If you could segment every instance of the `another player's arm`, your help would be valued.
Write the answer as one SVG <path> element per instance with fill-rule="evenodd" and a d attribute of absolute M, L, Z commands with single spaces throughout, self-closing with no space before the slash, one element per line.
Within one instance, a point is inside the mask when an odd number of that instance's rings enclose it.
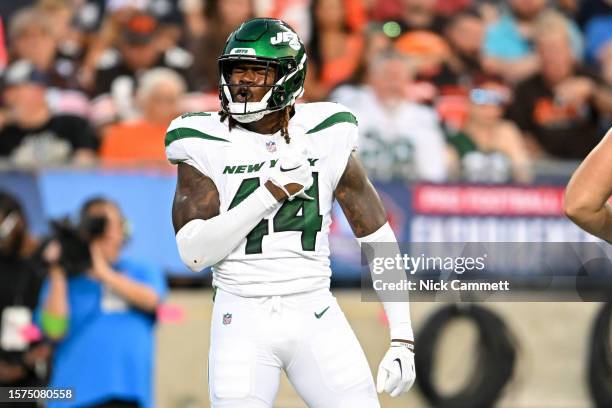
<path fill-rule="evenodd" d="M 564 211 L 569 218 L 586 231 L 600 238 L 612 243 L 612 206 L 607 202 L 612 194 L 612 129 L 610 129 L 604 138 L 587 157 L 578 168 L 572 177 L 567 187 L 565 194 Z"/>

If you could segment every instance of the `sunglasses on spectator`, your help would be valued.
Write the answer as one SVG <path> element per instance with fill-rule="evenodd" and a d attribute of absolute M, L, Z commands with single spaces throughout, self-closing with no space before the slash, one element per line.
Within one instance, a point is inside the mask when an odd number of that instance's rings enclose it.
<path fill-rule="evenodd" d="M 471 90 L 469 96 L 471 102 L 477 105 L 494 105 L 499 106 L 504 105 L 507 101 L 507 97 L 502 93 L 498 91 L 489 89 L 476 88 Z"/>

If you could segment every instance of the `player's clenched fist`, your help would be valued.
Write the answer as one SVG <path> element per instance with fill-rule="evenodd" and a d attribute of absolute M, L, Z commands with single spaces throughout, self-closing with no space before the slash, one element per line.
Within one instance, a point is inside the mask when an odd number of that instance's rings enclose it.
<path fill-rule="evenodd" d="M 269 181 L 281 189 L 286 195 L 288 200 L 291 201 L 296 197 L 300 197 L 309 200 L 314 200 L 304 192 L 311 187 L 313 183 L 313 178 L 309 163 L 307 159 L 307 151 L 302 149 L 288 148 L 273 168 L 269 176 Z"/>
<path fill-rule="evenodd" d="M 377 389 L 378 393 L 387 392 L 391 397 L 395 397 L 409 390 L 413 384 L 416 377 L 414 362 L 413 344 L 408 342 L 393 340 L 389 349 L 383 358 L 379 366 L 377 380 Z"/>

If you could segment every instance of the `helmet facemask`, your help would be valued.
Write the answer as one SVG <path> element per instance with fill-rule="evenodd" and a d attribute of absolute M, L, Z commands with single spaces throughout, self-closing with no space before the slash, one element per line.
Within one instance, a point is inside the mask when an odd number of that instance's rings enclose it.
<path fill-rule="evenodd" d="M 305 55 L 299 63 L 293 58 L 289 57 L 278 59 L 229 55 L 219 58 L 220 83 L 219 88 L 222 109 L 238 122 L 247 123 L 258 121 L 267 114 L 280 110 L 294 103 L 303 93 L 303 85 L 293 92 L 290 91 L 295 88 L 295 83 L 304 80 L 306 59 Z M 266 67 L 265 79 L 262 85 L 244 84 L 231 84 L 230 80 L 233 68 L 240 63 L 249 63 Z M 263 95 L 260 101 L 250 102 L 246 100 L 242 102 L 238 101 L 234 102 L 232 94 L 232 88 L 245 88 L 250 91 L 249 88 L 263 88 L 268 88 L 267 92 Z M 270 75 L 274 77 L 272 84 L 266 84 Z"/>

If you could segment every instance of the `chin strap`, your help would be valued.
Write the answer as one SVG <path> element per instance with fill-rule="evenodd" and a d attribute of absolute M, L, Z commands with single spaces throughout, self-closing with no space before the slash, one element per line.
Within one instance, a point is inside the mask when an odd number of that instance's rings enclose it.
<path fill-rule="evenodd" d="M 231 105 L 235 103 L 230 103 L 229 105 L 230 115 L 232 118 L 238 122 L 243 123 L 250 123 L 255 122 L 263 118 L 263 117 L 268 113 L 264 111 L 255 113 L 247 114 L 237 114 L 233 112 L 232 111 L 232 107 Z M 237 104 L 242 105 L 244 104 L 241 104 L 237 103 Z"/>

